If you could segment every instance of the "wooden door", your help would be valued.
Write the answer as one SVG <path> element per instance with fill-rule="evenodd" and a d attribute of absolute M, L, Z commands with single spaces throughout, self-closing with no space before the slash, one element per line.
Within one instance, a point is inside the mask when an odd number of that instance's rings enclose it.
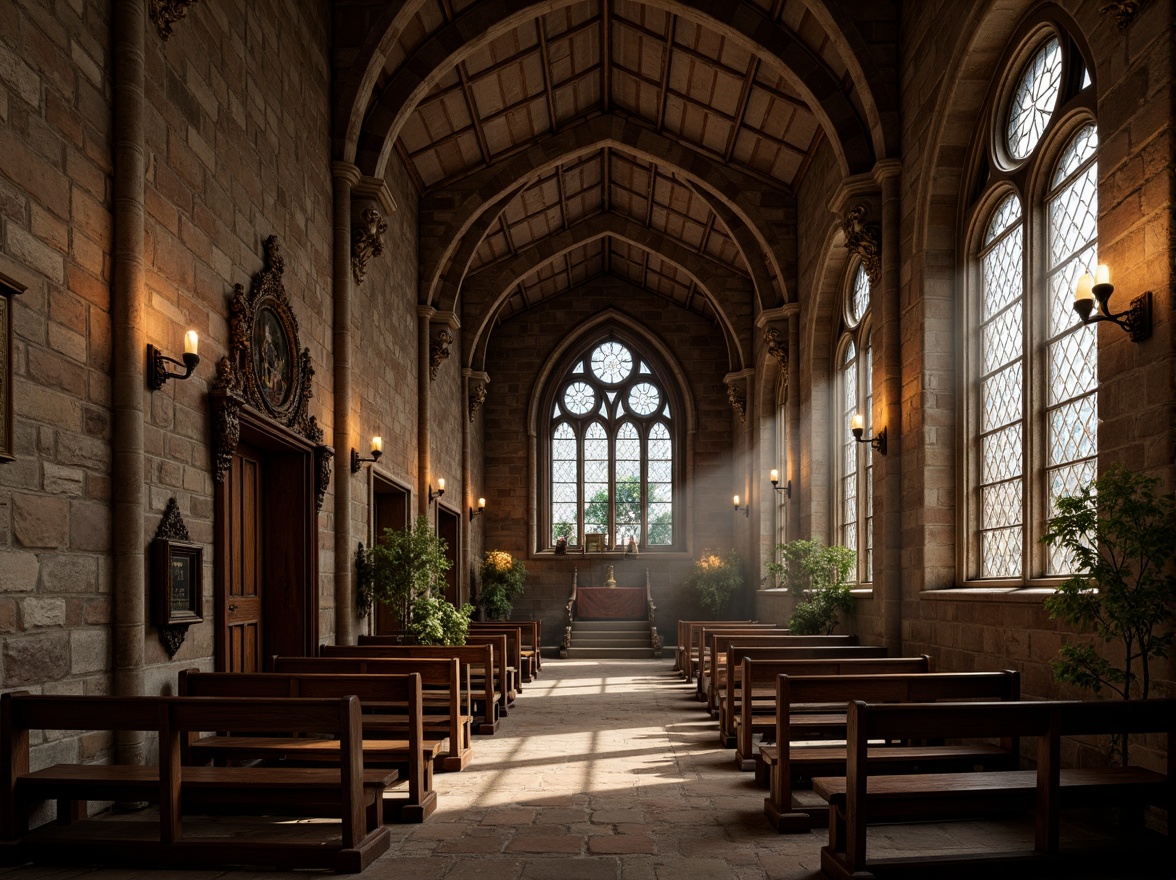
<path fill-rule="evenodd" d="M 402 530 L 410 526 L 409 507 L 410 496 L 407 490 L 376 477 L 373 483 L 373 503 L 375 518 L 374 527 L 375 541 L 380 541 L 386 528 Z M 400 623 L 383 603 L 377 602 L 375 606 L 375 629 L 377 634 L 391 634 L 399 631 Z"/>
<path fill-rule="evenodd" d="M 256 672 L 262 670 L 263 622 L 264 600 L 263 590 L 265 566 L 264 549 L 264 460 L 260 451 L 241 443 L 235 453 L 225 486 L 225 509 L 227 530 L 225 603 L 222 634 L 227 670 L 234 672 Z"/>
<path fill-rule="evenodd" d="M 445 508 L 439 508 L 437 515 L 437 535 L 446 542 L 446 557 L 451 564 L 445 576 L 445 598 L 452 604 L 456 606 L 460 604 L 459 590 L 460 578 L 459 560 L 460 540 L 460 515 Z"/>

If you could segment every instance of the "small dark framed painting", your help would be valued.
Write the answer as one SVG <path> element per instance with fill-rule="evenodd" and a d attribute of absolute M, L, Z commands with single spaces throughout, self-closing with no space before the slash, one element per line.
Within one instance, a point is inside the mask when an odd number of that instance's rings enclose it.
<path fill-rule="evenodd" d="M 199 623 L 203 621 L 203 546 L 196 544 L 164 538 L 155 538 L 152 542 L 152 578 L 155 601 L 155 622 L 159 627 Z"/>
<path fill-rule="evenodd" d="M 15 457 L 13 420 L 14 416 L 12 379 L 13 373 L 13 298 L 24 292 L 26 288 L 4 275 L 0 273 L 0 462 L 12 461 Z"/>
<path fill-rule="evenodd" d="M 589 533 L 585 535 L 585 548 L 586 552 L 601 552 L 605 549 L 604 534 L 600 533 Z"/>

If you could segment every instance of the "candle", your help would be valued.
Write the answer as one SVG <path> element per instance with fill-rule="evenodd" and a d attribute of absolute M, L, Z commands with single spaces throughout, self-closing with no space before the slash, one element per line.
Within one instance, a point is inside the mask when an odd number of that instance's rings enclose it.
<path fill-rule="evenodd" d="M 770 481 L 774 484 L 778 482 L 779 478 L 779 471 L 776 469 L 772 469 L 770 472 Z"/>
<path fill-rule="evenodd" d="M 439 478 L 437 482 L 438 484 L 438 489 L 439 493 L 445 491 L 445 484 L 446 482 L 444 478 Z"/>
<path fill-rule="evenodd" d="M 1097 267 L 1096 272 L 1095 281 L 1094 283 L 1099 285 L 1106 284 L 1110 284 L 1109 267 L 1105 264 L 1100 263 Z"/>
<path fill-rule="evenodd" d="M 737 494 L 733 496 L 734 506 L 739 509 L 740 505 L 740 496 Z"/>
<path fill-rule="evenodd" d="M 1077 281 L 1075 292 L 1075 302 L 1094 302 L 1094 296 L 1092 291 L 1093 281 L 1092 277 L 1089 273 L 1085 273 Z"/>
<path fill-rule="evenodd" d="M 486 499 L 483 497 L 479 497 L 477 501 L 477 505 L 479 512 L 485 509 L 486 503 Z"/>
<path fill-rule="evenodd" d="M 198 333 L 194 330 L 188 330 L 185 335 L 185 341 L 184 346 L 185 354 L 189 354 L 194 355 L 198 354 L 198 341 L 199 343 Z"/>
<path fill-rule="evenodd" d="M 864 429 L 864 416 L 860 413 L 854 413 L 851 418 L 851 430 L 858 433 Z"/>
<path fill-rule="evenodd" d="M 371 444 L 371 450 L 373 454 L 382 454 L 382 437 L 377 435 L 372 437 Z"/>

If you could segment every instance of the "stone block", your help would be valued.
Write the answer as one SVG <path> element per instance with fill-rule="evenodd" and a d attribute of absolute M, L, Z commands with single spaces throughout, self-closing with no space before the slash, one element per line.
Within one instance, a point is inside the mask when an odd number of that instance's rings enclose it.
<path fill-rule="evenodd" d="M 98 561 L 97 557 L 80 554 L 42 554 L 40 560 L 42 589 L 46 592 L 65 594 L 90 594 L 98 592 Z"/>
<path fill-rule="evenodd" d="M 111 550 L 111 513 L 108 505 L 89 501 L 73 501 L 70 505 L 70 545 L 73 549 L 102 552 Z"/>
<path fill-rule="evenodd" d="M 71 673 L 75 675 L 80 674 L 98 672 L 109 669 L 111 665 L 110 635 L 107 629 L 93 629 L 91 630 L 76 630 L 70 633 Z"/>
<path fill-rule="evenodd" d="M 66 622 L 66 601 L 61 599 L 27 598 L 21 602 L 21 621 L 23 629 L 28 630 L 42 627 L 59 626 L 64 626 Z"/>
<path fill-rule="evenodd" d="M 30 685 L 38 685 L 64 678 L 70 671 L 70 635 L 62 631 L 6 640 L 3 647 L 4 675 L 2 684 L 6 689 Z"/>
<path fill-rule="evenodd" d="M 40 563 L 36 554 L 28 551 L 8 550 L 0 552 L 0 592 L 8 593 L 17 592 L 30 592 L 35 591 L 40 570 Z"/>
<path fill-rule="evenodd" d="M 72 496 L 82 496 L 84 492 L 85 473 L 82 469 L 63 467 L 45 461 L 43 465 L 43 486 L 46 492 L 53 494 Z"/>
<path fill-rule="evenodd" d="M 66 546 L 68 538 L 68 502 L 61 499 L 32 495 L 14 495 L 13 500 L 13 528 L 18 544 L 27 547 L 59 548 Z"/>

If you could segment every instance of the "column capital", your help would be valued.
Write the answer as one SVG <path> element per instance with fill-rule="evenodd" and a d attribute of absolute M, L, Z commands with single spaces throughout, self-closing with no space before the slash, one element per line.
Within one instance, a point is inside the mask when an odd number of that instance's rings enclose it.
<path fill-rule="evenodd" d="M 351 163 L 342 161 L 333 161 L 331 164 L 331 172 L 333 180 L 345 182 L 352 186 L 359 182 L 362 177 L 362 173 L 358 167 Z"/>
<path fill-rule="evenodd" d="M 398 208 L 385 179 L 362 176 L 352 184 L 352 194 L 353 202 L 377 202 L 386 217 L 393 214 Z"/>

